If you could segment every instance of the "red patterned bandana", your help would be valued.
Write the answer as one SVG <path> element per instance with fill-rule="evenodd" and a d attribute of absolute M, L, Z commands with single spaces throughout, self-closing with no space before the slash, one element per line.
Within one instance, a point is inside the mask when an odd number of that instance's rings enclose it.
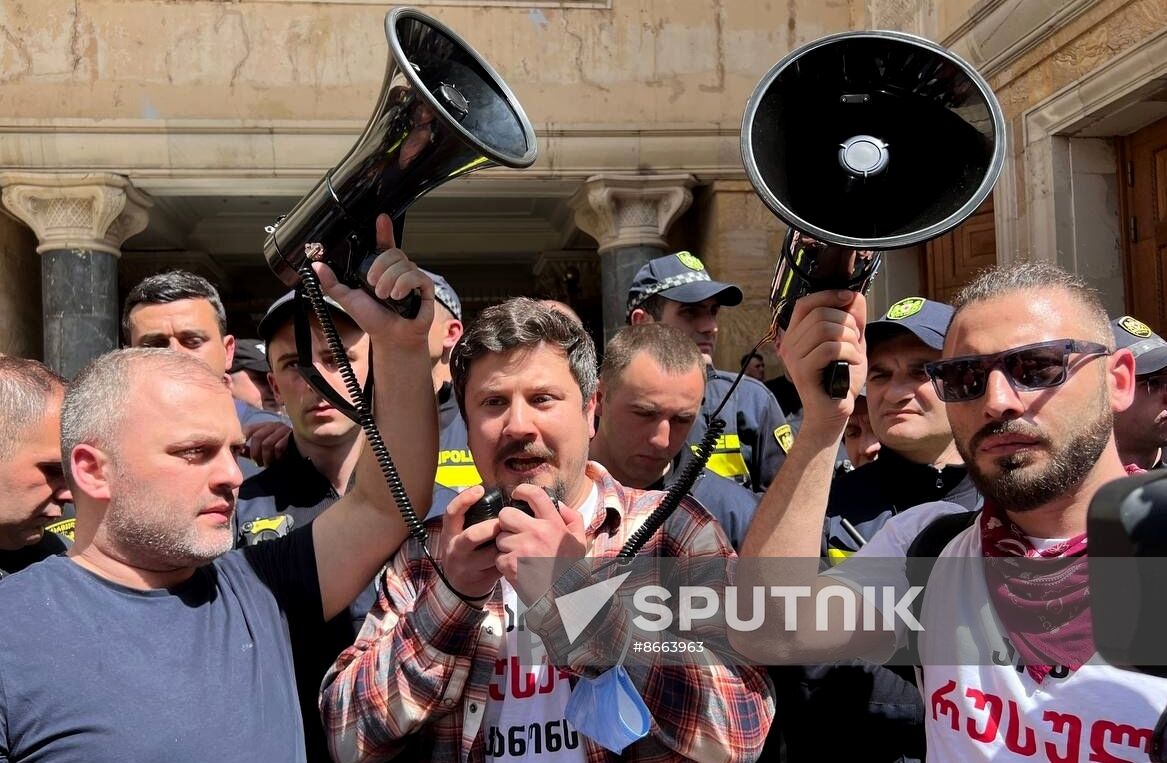
<path fill-rule="evenodd" d="M 1040 684 L 1055 664 L 1065 666 L 1074 672 L 1095 653 L 1089 604 L 1086 537 L 1083 533 L 1039 551 L 999 507 L 986 500 L 979 519 L 983 554 L 995 560 L 986 565 L 985 576 L 994 609 L 1027 672 Z M 1142 472 L 1138 467 L 1127 466 L 1128 475 Z"/>
<path fill-rule="evenodd" d="M 1041 551 L 1036 550 L 1025 535 L 998 506 L 986 500 L 979 521 L 983 553 L 994 560 L 985 566 L 986 581 L 995 611 L 1027 672 L 1040 684 L 1055 664 L 1077 670 L 1095 652 L 1090 614 L 1085 532 Z"/>

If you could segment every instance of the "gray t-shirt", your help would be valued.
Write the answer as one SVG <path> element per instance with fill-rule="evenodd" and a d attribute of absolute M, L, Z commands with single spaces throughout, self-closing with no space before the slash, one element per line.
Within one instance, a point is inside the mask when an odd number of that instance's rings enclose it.
<path fill-rule="evenodd" d="M 226 554 L 175 588 L 139 591 L 102 579 L 65 557 L 52 557 L 5 580 L 0 593 L 0 762 L 99 763 L 305 761 L 305 748 L 288 631 L 303 639 L 324 625 L 311 531 L 307 529 L 278 540 Z"/>

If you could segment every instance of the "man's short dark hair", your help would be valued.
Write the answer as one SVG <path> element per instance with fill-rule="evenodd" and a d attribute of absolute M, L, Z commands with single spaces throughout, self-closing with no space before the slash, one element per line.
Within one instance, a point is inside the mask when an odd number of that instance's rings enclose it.
<path fill-rule="evenodd" d="M 1049 289 L 1059 289 L 1070 295 L 1083 307 L 1090 325 L 1084 327 L 1088 335 L 1067 338 L 1087 340 L 1098 342 L 1113 350 L 1115 346 L 1109 316 L 1098 292 L 1079 276 L 1048 262 L 1022 262 L 1009 265 L 989 268 L 960 290 L 953 302 L 954 312 L 952 319 L 953 324 L 962 311 L 971 304 L 996 298 L 1015 291 L 1033 291 Z M 1002 320 L 1007 320 L 1008 316 L 1002 316 Z"/>
<path fill-rule="evenodd" d="M 184 270 L 174 270 L 146 277 L 134 287 L 127 296 L 124 304 L 121 325 L 124 339 L 128 344 L 130 340 L 130 324 L 129 317 L 132 310 L 140 304 L 165 304 L 188 299 L 205 299 L 210 303 L 216 314 L 221 335 L 225 337 L 227 333 L 226 312 L 218 292 L 207 279 Z"/>
<path fill-rule="evenodd" d="M 643 310 L 655 320 L 659 322 L 663 319 L 664 311 L 666 305 L 669 299 L 663 296 L 658 294 L 647 297 L 637 308 Z"/>
<path fill-rule="evenodd" d="M 704 371 L 705 364 L 698 347 L 684 332 L 662 323 L 650 323 L 626 326 L 619 330 L 606 345 L 604 359 L 600 369 L 600 378 L 608 390 L 617 387 L 624 372 L 638 353 L 645 352 L 667 373 L 676 375 L 696 369 Z"/>
<path fill-rule="evenodd" d="M 585 404 L 594 395 L 598 381 L 595 345 L 584 327 L 563 313 L 530 298 L 518 297 L 487 308 L 480 313 L 453 348 L 450 365 L 453 389 L 462 415 L 466 417 L 465 390 L 473 362 L 484 355 L 506 353 L 517 348 L 532 348 L 543 342 L 564 352 Z"/>
<path fill-rule="evenodd" d="M 0 462 L 11 458 L 24 440 L 29 428 L 42 420 L 51 398 L 64 392 L 67 383 L 65 379 L 39 361 L 0 355 Z"/>

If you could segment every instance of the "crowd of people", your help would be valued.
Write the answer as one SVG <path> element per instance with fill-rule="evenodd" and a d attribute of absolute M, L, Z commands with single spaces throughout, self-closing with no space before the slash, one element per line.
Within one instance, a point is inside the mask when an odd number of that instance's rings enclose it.
<path fill-rule="evenodd" d="M 829 290 L 800 299 L 777 345 L 784 375 L 767 383 L 763 357 L 744 354 L 745 377 L 714 367 L 720 311 L 741 304 L 742 289 L 713 279 L 699 258 L 685 251 L 650 260 L 632 279 L 625 327 L 599 349 L 569 305 L 519 297 L 489 307 L 464 324 L 461 300 L 447 280 L 410 262 L 382 216 L 369 291 L 340 284 L 324 264 L 316 268 L 345 358 L 335 357 L 320 322 L 291 291 L 270 305 L 251 340 L 233 338 L 215 286 L 182 270 L 150 276 L 128 292 L 121 321 L 125 344 L 67 381 L 37 361 L 0 356 L 0 611 L 0 761 L 490 761 L 1147 760 L 1167 695 L 1167 681 L 1106 665 L 1094 652 L 1085 575 L 1018 581 L 991 564 L 980 577 L 938 565 L 926 583 L 918 642 L 905 630 L 856 630 L 817 622 L 812 600 L 765 600 L 765 628 L 688 633 L 686 644 L 727 644 L 684 656 L 627 651 L 644 627 L 617 605 L 600 608 L 578 639 L 566 628 L 573 595 L 602 581 L 595 565 L 614 560 L 678 479 L 718 408 L 725 424 L 697 481 L 669 518 L 640 543 L 639 556 L 715 573 L 706 585 L 907 590 L 923 539 L 940 559 L 1087 559 L 1086 508 L 1099 486 L 1130 473 L 1163 467 L 1167 432 L 1167 342 L 1131 315 L 1112 319 L 1081 280 L 1050 265 L 1018 264 L 984 272 L 950 304 L 910 296 L 870 323 L 863 295 Z M 401 480 L 395 488 L 361 427 L 358 407 L 370 410 Z M 851 365 L 850 393 L 835 400 L 821 390 L 820 370 L 838 359 Z M 1009 660 L 944 661 L 954 639 Z M 409 321 L 379 303 L 418 292 L 421 313 Z M 494 486 L 506 496 L 501 512 L 480 519 L 475 508 Z M 782 582 L 766 578 L 768 560 L 802 560 Z M 643 709 L 644 729 L 628 723 L 628 706 Z M 581 696 L 610 697 L 580 715 Z M 307 376 L 329 383 L 336 395 L 323 395 Z M 625 586 L 651 583 L 637 567 Z M 618 669 L 604 658 L 624 643 Z M 888 659 L 913 647 L 910 664 Z M 312 337 L 305 356 L 296 334 Z"/>

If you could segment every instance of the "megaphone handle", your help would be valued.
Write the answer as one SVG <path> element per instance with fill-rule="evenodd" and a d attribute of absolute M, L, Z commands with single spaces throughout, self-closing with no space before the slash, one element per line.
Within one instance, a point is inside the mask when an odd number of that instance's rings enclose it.
<path fill-rule="evenodd" d="M 850 387 L 850 378 L 849 363 L 839 360 L 832 363 L 823 369 L 822 384 L 823 388 L 832 399 L 842 399 L 846 397 Z"/>
<path fill-rule="evenodd" d="M 373 290 L 369 285 L 367 279 L 368 272 L 375 260 L 375 256 L 368 256 L 362 260 L 358 269 L 359 283 L 364 290 L 390 309 L 396 312 L 404 318 L 410 320 L 416 318 L 420 311 L 421 301 L 420 291 L 416 289 L 412 290 L 406 297 L 400 300 L 388 299 L 382 299 L 376 296 Z"/>
<path fill-rule="evenodd" d="M 416 318 L 420 311 L 421 301 L 420 290 L 414 289 L 404 298 L 400 300 L 387 299 L 379 300 L 380 302 L 396 312 L 402 317 L 408 320 Z M 371 288 L 365 287 L 367 291 L 373 293 Z"/>

